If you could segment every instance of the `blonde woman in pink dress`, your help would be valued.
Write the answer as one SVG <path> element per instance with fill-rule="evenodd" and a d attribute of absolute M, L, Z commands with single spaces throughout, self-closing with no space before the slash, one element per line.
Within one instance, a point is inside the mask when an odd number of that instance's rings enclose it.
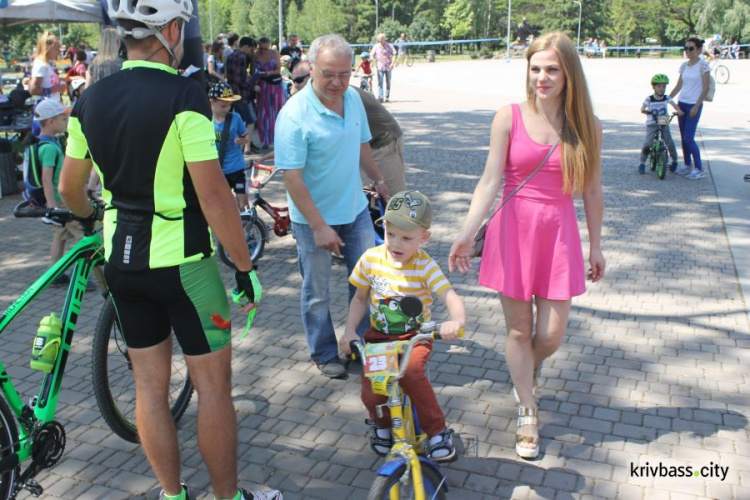
<path fill-rule="evenodd" d="M 488 227 L 479 273 L 479 284 L 499 292 L 508 333 L 505 355 L 519 405 L 516 450 L 521 458 L 535 458 L 539 452 L 538 407 L 534 396 L 538 374 L 543 361 L 558 349 L 564 336 L 573 297 L 584 293 L 586 277 L 594 283 L 604 277 L 605 263 L 600 244 L 603 208 L 600 166 L 602 135 L 601 124 L 594 115 L 580 60 L 572 41 L 563 32 L 552 32 L 537 38 L 527 50 L 527 101 L 499 109 L 491 128 L 490 149 L 484 172 L 475 190 L 466 220 L 450 251 L 449 268 L 467 272 L 471 267 L 470 256 L 474 235 L 487 215 L 505 177 L 503 200 L 533 172 L 555 142 L 561 140 L 547 162 L 504 206 Z M 573 194 L 582 194 L 589 237 L 589 270 L 586 274 L 573 200 Z"/>

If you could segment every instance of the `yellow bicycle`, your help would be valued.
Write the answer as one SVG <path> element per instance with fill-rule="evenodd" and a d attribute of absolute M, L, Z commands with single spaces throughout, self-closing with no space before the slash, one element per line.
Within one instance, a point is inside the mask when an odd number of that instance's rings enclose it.
<path fill-rule="evenodd" d="M 368 344 L 364 346 L 358 341 L 351 342 L 352 353 L 359 352 L 366 378 L 370 381 L 374 393 L 387 396 L 392 425 L 393 445 L 386 457 L 386 461 L 379 469 L 368 496 L 368 500 L 386 500 L 409 499 L 418 500 L 445 499 L 448 488 L 445 477 L 435 462 L 425 456 L 427 436 L 420 428 L 416 411 L 407 395 L 403 392 L 399 383 L 407 368 L 412 350 L 417 343 L 440 339 L 439 328 L 435 322 L 430 321 L 420 325 L 420 333 L 409 340 Z M 421 314 L 423 306 L 417 297 L 404 297 L 401 301 L 401 311 L 414 319 Z"/>

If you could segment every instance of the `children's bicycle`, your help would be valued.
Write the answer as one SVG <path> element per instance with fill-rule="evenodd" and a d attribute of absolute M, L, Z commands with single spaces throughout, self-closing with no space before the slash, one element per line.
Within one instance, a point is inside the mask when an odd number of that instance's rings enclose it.
<path fill-rule="evenodd" d="M 404 64 L 408 67 L 411 67 L 414 63 L 414 58 L 411 54 L 401 51 L 395 56 L 394 66 L 399 66 L 400 64 Z"/>
<path fill-rule="evenodd" d="M 445 499 L 448 488 L 446 479 L 435 462 L 425 456 L 428 439 L 427 435 L 421 430 L 415 408 L 411 404 L 410 398 L 402 391 L 399 380 L 404 376 L 414 345 L 421 342 L 440 339 L 439 326 L 430 320 L 420 326 L 420 333 L 407 341 L 367 344 L 363 347 L 359 341 L 351 341 L 351 353 L 358 352 L 365 372 L 365 377 L 369 379 L 374 393 L 387 396 L 392 425 L 393 445 L 386 458 L 386 462 L 378 469 L 377 476 L 369 492 L 368 500 L 381 500 L 412 499 L 416 500 Z M 404 297 L 400 302 L 401 312 L 415 319 L 422 313 L 423 305 L 417 297 Z"/>
<path fill-rule="evenodd" d="M 658 177 L 661 181 L 665 178 L 668 167 L 668 153 L 666 144 L 663 138 L 663 130 L 668 127 L 676 113 L 669 115 L 653 116 L 659 126 L 657 130 L 649 152 L 649 162 L 652 171 L 656 171 Z"/>
<path fill-rule="evenodd" d="M 249 185 L 254 191 L 254 198 L 251 204 L 241 212 L 240 217 L 251 260 L 254 264 L 262 255 L 269 236 L 269 230 L 265 223 L 258 217 L 258 207 L 266 212 L 274 221 L 272 229 L 275 234 L 280 237 L 288 235 L 291 229 L 291 221 L 288 207 L 273 206 L 261 196 L 261 191 L 265 186 L 280 170 L 274 166 L 258 164 L 254 162 L 246 169 L 251 171 Z M 217 250 L 219 257 L 223 263 L 235 269 L 235 265 L 230 256 L 219 242 Z"/>
<path fill-rule="evenodd" d="M 0 386 L 2 390 L 0 397 L 0 500 L 14 499 L 23 488 L 35 496 L 41 495 L 44 489 L 33 479 L 41 470 L 53 467 L 61 459 L 66 443 L 65 429 L 55 418 L 55 414 L 68 356 L 86 292 L 86 286 L 92 271 L 102 290 L 106 290 L 101 265 L 105 262 L 101 237 L 94 227 L 95 221 L 76 217 L 69 210 L 32 208 L 27 200 L 14 207 L 14 215 L 19 218 L 35 218 L 46 217 L 59 223 L 81 223 L 85 237 L 22 293 L 0 316 L 0 334 L 4 331 L 20 313 L 69 268 L 73 267 L 67 293 L 59 317 L 54 313 L 43 318 L 32 346 L 31 368 L 44 373 L 38 394 L 24 403 L 1 362 L 0 364 Z M 111 392 L 115 384 L 135 386 L 132 374 L 126 371 L 118 374 L 117 380 L 107 376 L 108 372 L 97 368 L 97 356 L 106 358 L 111 362 L 119 357 L 127 358 L 127 351 L 102 353 L 94 347 L 93 379 L 96 392 L 103 390 Z M 192 388 L 186 369 L 177 370 L 173 367 L 173 385 L 176 381 L 180 393 L 192 394 Z M 99 408 L 106 420 L 108 414 L 116 413 L 123 420 L 127 418 L 121 411 L 119 403 L 104 402 L 96 395 Z M 97 328 L 93 345 L 108 345 L 99 338 L 108 331 Z M 28 466 L 22 473 L 20 465 L 28 461 Z M 113 306 L 107 301 L 103 313 Z M 181 414 L 176 415 L 172 405 L 173 415 L 177 420 Z"/>
<path fill-rule="evenodd" d="M 729 82 L 730 76 L 730 72 L 727 66 L 723 64 L 719 63 L 717 59 L 713 59 L 710 63 L 711 72 L 716 82 L 720 84 L 725 84 Z"/>
<path fill-rule="evenodd" d="M 364 74 L 360 75 L 356 75 L 360 80 L 360 89 L 364 91 L 369 92 L 373 95 L 373 91 L 372 82 L 373 74 Z"/>

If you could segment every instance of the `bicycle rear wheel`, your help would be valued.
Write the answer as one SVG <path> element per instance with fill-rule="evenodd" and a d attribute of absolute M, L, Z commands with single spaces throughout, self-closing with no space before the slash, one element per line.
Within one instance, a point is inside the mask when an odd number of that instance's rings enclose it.
<path fill-rule="evenodd" d="M 407 55 L 406 58 L 405 62 L 407 66 L 407 67 L 411 67 L 414 63 L 414 59 L 411 55 Z"/>
<path fill-rule="evenodd" d="M 667 154 L 666 150 L 662 149 L 658 155 L 657 168 L 657 175 L 659 179 L 664 180 L 668 166 L 667 162 L 668 162 Z"/>
<path fill-rule="evenodd" d="M 113 302 L 109 298 L 105 303 L 100 314 L 94 336 L 93 345 L 92 375 L 94 392 L 101 414 L 112 431 L 124 440 L 134 443 L 139 442 L 135 419 L 135 383 L 132 372 L 132 366 L 121 330 L 116 320 L 116 314 Z M 172 374 L 169 392 L 170 410 L 176 423 L 180 419 L 188 407 L 193 391 L 187 368 L 178 343 L 173 340 Z"/>
<path fill-rule="evenodd" d="M 368 500 L 389 500 L 394 498 L 405 499 L 415 499 L 413 477 L 410 477 L 407 485 L 402 484 L 400 481 L 406 469 L 404 464 L 388 476 L 378 476 L 373 483 L 368 495 Z M 441 478 L 438 473 L 429 467 L 421 467 L 423 482 L 423 487 L 424 497 L 428 499 L 433 499 L 446 500 L 445 489 Z M 390 491 L 397 486 L 397 491 Z"/>
<path fill-rule="evenodd" d="M 717 83 L 724 84 L 728 83 L 730 76 L 730 72 L 727 66 L 720 64 L 715 67 L 715 79 Z"/>
<path fill-rule="evenodd" d="M 241 220 L 250 256 L 254 264 L 263 254 L 265 243 L 268 238 L 268 231 L 264 223 L 257 216 L 254 208 L 252 213 L 245 213 L 241 214 Z M 229 254 L 219 242 L 217 250 L 220 259 L 226 266 L 237 269 Z"/>
<path fill-rule="evenodd" d="M 0 459 L 4 459 L 14 453 L 18 447 L 17 437 L 18 433 L 14 414 L 5 399 L 0 395 Z M 4 472 L 0 473 L 0 500 L 6 500 L 10 498 L 19 474 L 19 467 L 15 466 Z"/>

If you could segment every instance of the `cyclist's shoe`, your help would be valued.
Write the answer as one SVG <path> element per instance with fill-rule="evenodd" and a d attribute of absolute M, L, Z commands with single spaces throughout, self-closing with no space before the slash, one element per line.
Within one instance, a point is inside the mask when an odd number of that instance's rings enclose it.
<path fill-rule="evenodd" d="M 641 174 L 645 174 L 645 170 L 646 168 L 645 164 L 641 163 L 638 167 L 638 173 Z"/>
<path fill-rule="evenodd" d="M 701 169 L 694 168 L 686 177 L 687 179 L 692 180 L 696 180 L 700 179 L 705 178 L 705 172 Z"/>
<path fill-rule="evenodd" d="M 453 430 L 446 428 L 438 434 L 429 438 L 428 449 L 428 457 L 435 462 L 444 462 L 456 460 L 457 456 L 456 449 L 452 441 L 451 435 L 453 434 Z"/>
<path fill-rule="evenodd" d="M 676 160 L 671 163 L 670 162 L 669 168 L 670 172 L 675 173 L 677 168 L 677 162 Z"/>
<path fill-rule="evenodd" d="M 683 164 L 674 171 L 678 175 L 684 175 L 688 174 L 691 170 L 691 167 Z"/>
<path fill-rule="evenodd" d="M 50 283 L 50 286 L 56 287 L 59 286 L 68 286 L 70 282 L 70 278 L 67 274 L 63 274 Z"/>
<path fill-rule="evenodd" d="M 330 378 L 342 378 L 347 374 L 346 369 L 343 365 L 338 357 L 336 357 L 331 360 L 321 364 L 316 365 L 323 375 Z"/>
<path fill-rule="evenodd" d="M 240 488 L 239 490 L 242 496 L 242 500 L 283 500 L 283 496 L 281 492 L 277 490 L 253 491 L 247 490 Z"/>
<path fill-rule="evenodd" d="M 190 494 L 189 493 L 189 489 L 185 483 L 181 481 L 181 484 L 185 492 L 185 500 L 191 500 Z M 164 500 L 167 498 L 165 493 L 162 489 L 159 495 L 158 500 Z"/>
<path fill-rule="evenodd" d="M 367 419 L 366 422 L 371 428 L 370 441 L 370 446 L 373 451 L 380 456 L 386 456 L 392 447 L 393 445 L 393 441 L 391 429 L 387 428 L 378 428 L 373 421 Z"/>

